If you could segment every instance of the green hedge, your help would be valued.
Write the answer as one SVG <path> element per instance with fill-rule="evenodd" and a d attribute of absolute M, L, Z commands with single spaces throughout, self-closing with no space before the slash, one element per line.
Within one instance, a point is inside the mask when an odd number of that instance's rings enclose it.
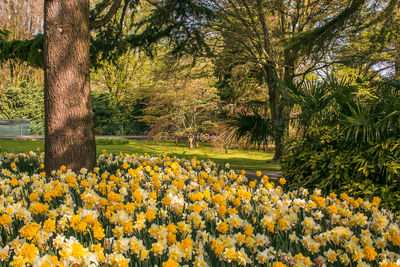
<path fill-rule="evenodd" d="M 346 142 L 337 127 L 322 127 L 310 130 L 307 135 L 301 138 L 293 138 L 287 141 L 287 152 L 282 161 L 282 169 L 284 177 L 288 180 L 289 185 L 292 189 L 296 189 L 300 187 L 315 188 L 322 188 L 323 192 L 327 194 L 333 191 L 338 192 L 345 192 L 355 197 L 361 197 L 365 199 L 371 199 L 375 196 L 382 197 L 382 205 L 396 210 L 400 210 L 400 178 L 400 139 L 388 139 L 384 142 L 355 144 L 350 142 Z"/>
<path fill-rule="evenodd" d="M 18 86 L 12 86 L 8 88 L 1 94 L 0 99 L 1 103 L 0 114 L 0 118 L 10 120 L 17 119 L 44 120 L 44 95 L 43 88 L 37 85 L 28 83 L 22 83 Z"/>

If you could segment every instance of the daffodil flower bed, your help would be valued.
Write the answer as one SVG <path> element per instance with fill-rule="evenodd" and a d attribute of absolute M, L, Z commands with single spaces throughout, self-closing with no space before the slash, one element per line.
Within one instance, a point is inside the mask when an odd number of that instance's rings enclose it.
<path fill-rule="evenodd" d="M 400 233 L 399 222 L 393 213 L 379 208 L 380 199 L 374 198 L 371 202 L 332 193 L 326 197 L 321 196 L 320 191 L 308 192 L 305 188 L 294 192 L 285 192 L 285 179 L 274 182 L 264 176 L 254 180 L 247 179 L 243 170 L 239 175 L 231 170 L 219 170 L 212 161 L 188 160 L 165 156 L 157 157 L 122 154 L 114 155 L 105 152 L 98 157 L 98 167 L 92 172 L 83 169 L 77 174 L 63 167 L 47 176 L 43 171 L 43 155 L 30 152 L 26 154 L 5 154 L 0 157 L 1 174 L 0 185 L 0 265 L 7 266 L 202 266 L 396 266 L 399 259 Z"/>

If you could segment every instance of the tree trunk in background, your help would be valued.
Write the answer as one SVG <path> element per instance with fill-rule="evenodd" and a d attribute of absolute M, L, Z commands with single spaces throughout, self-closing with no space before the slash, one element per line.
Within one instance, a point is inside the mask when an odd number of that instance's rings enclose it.
<path fill-rule="evenodd" d="M 45 34 L 44 39 L 45 119 L 45 168 L 47 173 L 58 168 L 63 165 L 76 171 L 82 168 L 93 169 L 96 161 L 96 148 L 93 124 L 93 118 L 90 100 L 89 59 L 90 34 L 89 29 L 89 0 L 45 0 L 44 19 Z"/>
<path fill-rule="evenodd" d="M 400 55 L 397 53 L 395 56 L 394 60 L 395 64 L 394 67 L 395 65 L 395 69 L 394 78 L 396 79 L 400 79 Z M 400 51 L 399 48 L 400 50 L 400 43 L 396 43 L 395 45 L 396 49 L 396 51 Z"/>
<path fill-rule="evenodd" d="M 196 136 L 195 139 L 195 144 L 196 148 L 199 148 L 199 140 L 200 140 L 199 136 Z"/>
<path fill-rule="evenodd" d="M 284 49 L 284 63 L 281 69 L 277 69 L 275 66 L 267 65 L 264 66 L 265 79 L 269 92 L 269 101 L 271 113 L 271 118 L 275 125 L 274 140 L 275 138 L 275 152 L 273 160 L 277 161 L 280 160 L 284 153 L 285 148 L 284 145 L 284 138 L 288 135 L 289 127 L 288 120 L 290 112 L 290 108 L 288 104 L 285 100 L 281 86 L 275 77 L 281 77 L 285 83 L 293 80 L 295 67 L 295 61 L 296 54 L 289 49 Z"/>
<path fill-rule="evenodd" d="M 189 149 L 193 149 L 193 145 L 194 137 L 190 135 L 188 136 L 189 148 Z"/>
<path fill-rule="evenodd" d="M 286 123 L 284 111 L 285 105 L 282 94 L 280 86 L 273 76 L 277 76 L 276 71 L 274 68 L 267 65 L 264 67 L 265 77 L 266 83 L 268 87 L 269 101 L 271 114 L 271 118 L 275 125 L 273 136 L 275 143 L 275 152 L 273 160 L 277 161 L 282 157 L 284 150 L 284 145 L 283 141 L 286 129 L 287 124 Z"/>
<path fill-rule="evenodd" d="M 13 80 L 14 82 L 14 68 L 12 62 L 12 60 L 9 60 L 9 64 L 10 72 L 9 82 L 8 86 L 13 85 L 14 85 Z"/>
<path fill-rule="evenodd" d="M 273 160 L 277 161 L 283 156 L 284 148 L 283 140 L 285 135 L 286 125 L 284 115 L 284 104 L 281 98 L 281 94 L 279 86 L 275 83 L 271 86 L 269 86 L 269 91 L 271 114 L 271 118 L 275 125 L 275 131 L 274 135 L 275 145 L 275 152 Z"/>

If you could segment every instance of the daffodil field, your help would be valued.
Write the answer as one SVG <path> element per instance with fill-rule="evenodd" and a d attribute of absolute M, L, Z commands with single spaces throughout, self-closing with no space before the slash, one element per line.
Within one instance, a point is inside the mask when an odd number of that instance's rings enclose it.
<path fill-rule="evenodd" d="M 238 174 L 231 170 L 218 169 L 212 161 L 186 160 L 168 156 L 153 157 L 146 155 L 110 154 L 105 151 L 98 158 L 97 168 L 92 172 L 83 169 L 77 174 L 63 167 L 47 176 L 43 171 L 43 153 L 12 154 L 4 153 L 0 158 L 1 171 L 0 188 L 0 266 L 224 266 L 400 266 L 400 234 L 399 221 L 393 213 L 379 208 L 380 198 L 369 201 L 333 193 L 325 197 L 317 190 L 310 192 L 303 188 L 290 193 L 285 190 L 285 180 L 272 181 L 266 176 L 251 180 L 247 178 L 244 171 Z"/>

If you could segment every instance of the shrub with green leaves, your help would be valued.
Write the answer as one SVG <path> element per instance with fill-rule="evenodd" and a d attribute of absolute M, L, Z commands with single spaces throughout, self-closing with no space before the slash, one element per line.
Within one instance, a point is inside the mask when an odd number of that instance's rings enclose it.
<path fill-rule="evenodd" d="M 93 110 L 94 128 L 96 135 L 138 135 L 142 134 L 148 130 L 148 125 L 138 119 L 143 115 L 144 106 L 142 103 L 143 99 L 137 99 L 132 96 L 127 96 L 122 99 L 118 99 L 114 96 L 108 93 L 104 93 L 93 91 L 91 94 L 91 101 Z"/>
<path fill-rule="evenodd" d="M 345 192 L 355 197 L 359 197 L 370 199 L 376 195 L 382 198 L 384 206 L 394 209 L 400 205 L 400 139 L 389 139 L 384 142 L 374 143 L 355 144 L 343 141 L 343 135 L 335 127 L 324 127 L 311 130 L 307 135 L 301 138 L 294 138 L 288 141 L 287 153 L 282 160 L 282 168 L 284 177 L 289 181 L 289 186 L 293 189 L 301 187 L 314 188 L 320 188 L 326 193 L 340 189 L 341 192 Z"/>
<path fill-rule="evenodd" d="M 17 119 L 44 120 L 44 105 L 43 99 L 44 95 L 43 88 L 37 85 L 29 83 L 22 83 L 17 86 L 12 86 L 7 89 L 1 97 L 1 101 L 0 118 L 10 120 Z"/>
<path fill-rule="evenodd" d="M 356 197 L 369 198 L 376 196 L 382 197 L 384 206 L 399 210 L 400 198 L 400 99 L 400 83 L 396 81 L 384 81 L 373 86 L 367 87 L 351 85 L 334 80 L 329 82 L 312 84 L 295 89 L 302 94 L 296 94 L 296 103 L 300 111 L 297 122 L 302 131 L 298 136 L 287 140 L 287 149 L 286 154 L 282 160 L 282 169 L 284 176 L 289 182 L 292 189 L 300 187 L 314 188 L 319 187 L 327 194 L 332 191 L 341 191 L 346 192 Z M 328 100 L 321 106 L 313 110 L 313 103 L 322 103 L 321 97 Z"/>

